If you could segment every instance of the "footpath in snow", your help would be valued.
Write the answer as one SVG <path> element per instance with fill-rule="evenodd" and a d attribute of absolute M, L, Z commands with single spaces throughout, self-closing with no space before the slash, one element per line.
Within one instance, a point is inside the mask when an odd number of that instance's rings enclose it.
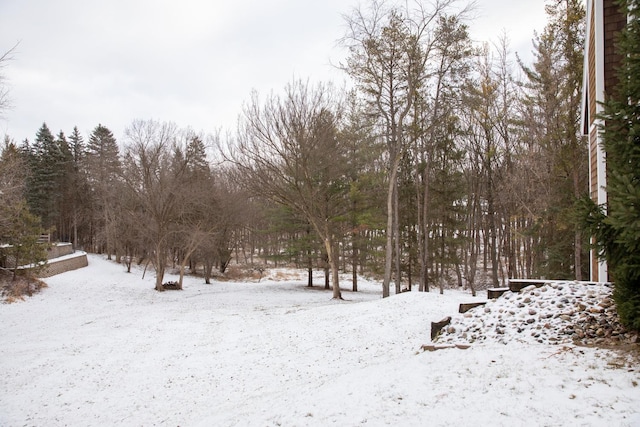
<path fill-rule="evenodd" d="M 640 374 L 635 360 L 626 353 L 575 345 L 567 326 L 582 314 L 571 307 L 599 308 L 600 293 L 588 305 L 589 289 L 575 289 L 569 284 L 507 296 L 465 314 L 457 314 L 458 303 L 475 301 L 469 294 L 445 290 L 445 294 L 409 292 L 381 300 L 379 284 L 362 281 L 359 293 L 344 292 L 345 301 L 332 301 L 330 292 L 306 288 L 304 277 L 276 281 L 273 274 L 256 283 L 215 282 L 206 286 L 200 278 L 186 277 L 183 291 L 155 292 L 151 273 L 143 279 L 141 270 L 127 275 L 123 267 L 90 254 L 89 267 L 45 279 L 49 287 L 33 297 L 14 304 L 0 304 L 0 426 L 132 426 L 324 426 L 329 425 L 352 426 L 455 426 L 472 424 L 483 426 L 640 426 Z M 453 322 L 437 342 L 471 342 L 470 349 L 423 352 L 421 346 L 429 343 L 430 323 L 452 314 Z M 585 338 L 593 332 L 598 339 L 598 331 L 584 327 Z M 561 316 L 557 316 L 558 304 L 563 304 Z"/>

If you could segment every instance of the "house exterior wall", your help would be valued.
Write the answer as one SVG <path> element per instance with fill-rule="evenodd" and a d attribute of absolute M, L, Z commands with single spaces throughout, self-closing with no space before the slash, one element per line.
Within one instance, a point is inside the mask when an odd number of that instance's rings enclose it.
<path fill-rule="evenodd" d="M 602 102 L 606 99 L 606 95 L 611 93 L 617 82 L 616 73 L 616 68 L 620 62 L 620 58 L 615 49 L 615 42 L 616 34 L 626 25 L 626 15 L 620 12 L 615 0 L 587 0 L 584 75 L 583 86 L 583 122 L 582 127 L 584 134 L 589 136 L 589 185 L 591 198 L 600 205 L 607 203 L 606 184 L 606 157 L 601 144 L 601 137 L 599 133 L 601 122 L 598 116 L 602 111 Z M 591 256 L 591 280 L 602 282 L 610 281 L 606 263 L 598 259 L 593 250 Z"/>
<path fill-rule="evenodd" d="M 604 27 L 603 31 L 604 41 L 604 86 L 605 94 L 612 94 L 613 89 L 616 85 L 618 80 L 616 70 L 621 62 L 621 57 L 616 51 L 615 41 L 618 33 L 623 29 L 627 22 L 627 16 L 619 11 L 619 7 L 614 0 L 605 0 L 603 6 L 603 23 Z"/>

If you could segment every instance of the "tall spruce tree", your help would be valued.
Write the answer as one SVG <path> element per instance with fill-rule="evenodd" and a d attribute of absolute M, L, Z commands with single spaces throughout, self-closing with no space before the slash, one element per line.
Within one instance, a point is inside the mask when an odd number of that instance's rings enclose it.
<path fill-rule="evenodd" d="M 599 246 L 599 253 L 607 260 L 611 277 L 615 284 L 614 297 L 621 320 L 626 326 L 640 331 L 640 54 L 640 0 L 622 0 L 618 3 L 629 18 L 617 41 L 617 47 L 622 59 L 621 65 L 618 69 L 618 83 L 614 92 L 605 102 L 602 127 L 603 145 L 607 158 L 607 187 L 608 200 L 605 211 L 603 206 L 593 210 L 589 221 Z"/>
<path fill-rule="evenodd" d="M 69 144 L 73 159 L 74 164 L 78 169 L 81 162 L 85 155 L 85 147 L 84 140 L 76 125 L 69 137 Z"/>
<path fill-rule="evenodd" d="M 204 143 L 200 137 L 196 135 L 193 135 L 188 138 L 185 155 L 189 172 L 197 175 L 202 174 L 208 175 L 210 171 L 208 160 L 207 162 L 206 148 Z"/>
<path fill-rule="evenodd" d="M 86 151 L 83 138 L 76 125 L 69 137 L 69 146 L 72 158 L 70 174 L 70 181 L 71 183 L 68 201 L 71 219 L 71 240 L 75 248 L 83 246 L 88 242 L 86 240 L 89 228 L 87 218 L 90 205 L 87 200 L 87 196 L 90 192 L 88 187 L 87 176 L 84 166 Z"/>
<path fill-rule="evenodd" d="M 91 133 L 86 149 L 86 168 L 92 195 L 93 211 L 93 222 L 97 231 L 94 246 L 98 252 L 107 252 L 109 258 L 115 249 L 115 243 L 112 238 L 114 234 L 113 228 L 116 221 L 116 201 L 117 185 L 121 172 L 121 162 L 117 142 L 111 131 L 106 127 L 100 124 Z"/>
<path fill-rule="evenodd" d="M 59 147 L 53 135 L 46 124 L 44 122 L 38 131 L 33 146 L 26 145 L 30 174 L 27 183 L 27 201 L 30 211 L 35 215 L 41 218 L 42 224 L 45 228 L 49 228 L 56 224 L 57 213 L 57 207 L 55 201 L 57 196 L 56 192 L 56 188 L 60 173 L 58 166 L 58 162 L 60 158 Z"/>
<path fill-rule="evenodd" d="M 70 200 L 73 189 L 73 155 L 70 146 L 64 133 L 60 131 L 55 141 L 56 146 L 56 176 L 54 202 L 56 209 L 57 216 L 55 219 L 56 223 L 56 236 L 60 241 L 69 242 L 71 239 L 71 231 L 72 217 Z"/>

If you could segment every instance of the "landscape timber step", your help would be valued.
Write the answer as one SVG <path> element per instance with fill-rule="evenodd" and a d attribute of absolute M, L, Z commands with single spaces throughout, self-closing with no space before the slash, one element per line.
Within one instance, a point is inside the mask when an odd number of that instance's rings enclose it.
<path fill-rule="evenodd" d="M 533 279 L 508 279 L 509 289 L 513 292 L 519 292 L 523 289 L 529 286 L 533 285 L 539 288 L 549 284 L 560 282 L 566 282 L 569 280 L 555 280 Z M 582 284 L 586 286 L 591 285 L 603 284 L 611 286 L 612 282 L 606 282 L 584 281 L 575 281 L 569 281 L 577 284 Z"/>
<path fill-rule="evenodd" d="M 459 313 L 464 313 L 476 307 L 485 305 L 487 303 L 485 302 L 474 302 L 472 303 L 461 303 L 459 306 Z"/>
<path fill-rule="evenodd" d="M 510 287 L 503 287 L 501 288 L 488 288 L 487 291 L 487 298 L 490 299 L 496 299 L 506 292 L 510 291 Z"/>
<path fill-rule="evenodd" d="M 422 345 L 421 348 L 422 351 L 429 351 L 433 352 L 434 351 L 448 349 L 455 348 L 463 350 L 470 348 L 470 344 L 463 344 L 460 343 L 456 344 L 448 344 L 436 345 L 432 344 Z"/>
<path fill-rule="evenodd" d="M 448 316 L 438 322 L 431 322 L 431 339 L 432 341 L 437 337 L 440 332 L 445 326 L 449 325 L 451 321 L 451 318 L 452 317 Z"/>
<path fill-rule="evenodd" d="M 533 285 L 537 287 L 541 287 L 549 283 L 554 282 L 549 280 L 527 279 L 508 279 L 509 289 L 513 292 L 519 292 L 526 287 Z"/>

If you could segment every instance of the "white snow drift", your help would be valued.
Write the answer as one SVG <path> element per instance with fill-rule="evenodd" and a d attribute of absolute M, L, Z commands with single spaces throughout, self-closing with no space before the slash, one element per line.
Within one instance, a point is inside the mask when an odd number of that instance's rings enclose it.
<path fill-rule="evenodd" d="M 102 426 L 106 425 L 229 426 L 382 426 L 455 426 L 464 425 L 503 426 L 640 425 L 640 372 L 616 353 L 598 349 L 515 340 L 475 342 L 469 350 L 420 351 L 420 345 L 429 343 L 430 323 L 457 312 L 459 302 L 474 302 L 470 295 L 451 291 L 444 294 L 410 292 L 381 300 L 379 284 L 360 282 L 361 293 L 343 292 L 346 302 L 331 301 L 329 292 L 304 287 L 304 280 L 282 281 L 264 279 L 259 283 L 217 282 L 210 286 L 195 278 L 186 278 L 184 291 L 154 292 L 152 276 L 124 272 L 122 267 L 97 256 L 89 256 L 89 267 L 46 279 L 49 288 L 24 302 L 0 305 L 0 426 Z"/>

